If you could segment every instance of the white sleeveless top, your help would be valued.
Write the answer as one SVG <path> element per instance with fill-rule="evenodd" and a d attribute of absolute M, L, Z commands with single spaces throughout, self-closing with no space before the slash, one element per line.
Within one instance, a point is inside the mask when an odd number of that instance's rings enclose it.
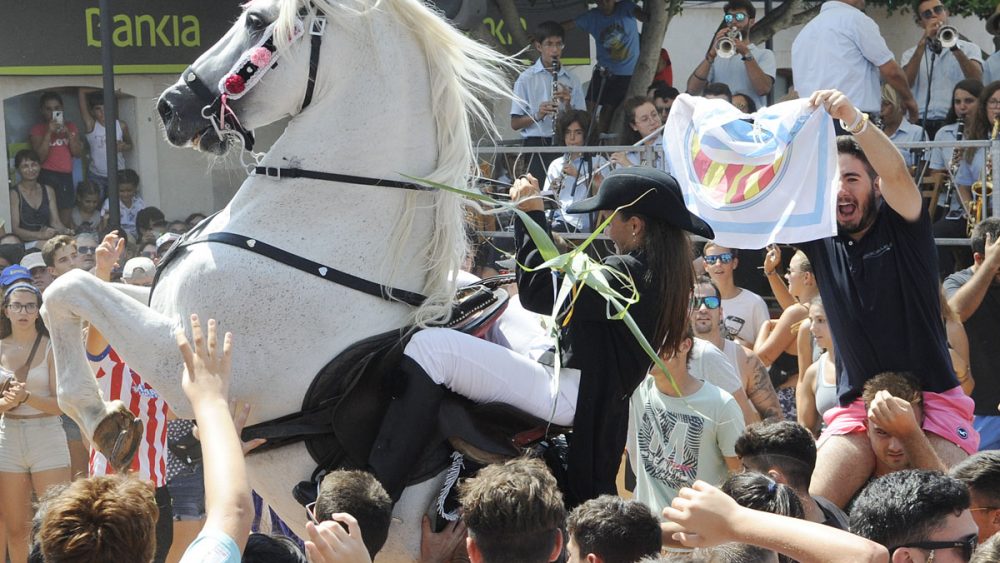
<path fill-rule="evenodd" d="M 104 177 L 108 177 L 107 164 L 106 135 L 105 126 L 96 121 L 94 121 L 94 129 L 85 135 L 90 148 L 91 160 L 89 168 L 91 173 Z M 125 160 L 120 151 L 117 155 L 117 166 L 119 170 L 125 168 Z M 116 140 L 119 141 L 123 140 L 123 132 L 120 123 L 116 123 Z"/>
<path fill-rule="evenodd" d="M 838 406 L 839 401 L 836 382 L 828 385 L 825 381 L 825 375 L 828 353 L 824 352 L 818 360 L 816 376 L 815 393 L 815 406 L 821 417 L 828 409 Z"/>
<path fill-rule="evenodd" d="M 37 361 L 39 354 L 43 360 L 28 371 L 26 379 L 26 388 L 33 396 L 42 397 L 52 397 L 49 381 L 49 374 L 48 353 L 51 347 L 51 341 L 48 341 L 44 349 L 40 346 L 33 361 Z M 43 414 L 49 414 L 25 404 L 6 412 L 10 414 L 21 416 L 29 416 Z M 5 378 L 14 376 L 14 371 L 0 365 L 0 373 Z M 0 341 L 0 347 L 2 347 L 2 341 Z"/>

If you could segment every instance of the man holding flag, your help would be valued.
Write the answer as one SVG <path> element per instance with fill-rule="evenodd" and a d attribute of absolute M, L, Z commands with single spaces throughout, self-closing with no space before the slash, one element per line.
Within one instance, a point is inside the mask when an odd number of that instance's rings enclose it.
<path fill-rule="evenodd" d="M 923 429 L 940 457 L 949 467 L 977 450 L 978 437 L 971 425 L 973 401 L 962 392 L 950 361 L 940 306 L 936 258 L 931 224 L 920 195 L 901 156 L 888 138 L 839 91 L 814 92 L 809 103 L 824 107 L 853 137 L 838 137 L 840 184 L 836 206 L 838 235 L 801 244 L 800 248 L 809 256 L 826 309 L 838 355 L 838 392 L 841 405 L 825 414 L 827 429 L 821 438 L 816 470 L 810 491 L 844 506 L 869 477 L 876 461 L 864 433 L 868 417 L 860 397 L 864 382 L 883 371 L 913 371 L 923 385 L 926 416 Z"/>

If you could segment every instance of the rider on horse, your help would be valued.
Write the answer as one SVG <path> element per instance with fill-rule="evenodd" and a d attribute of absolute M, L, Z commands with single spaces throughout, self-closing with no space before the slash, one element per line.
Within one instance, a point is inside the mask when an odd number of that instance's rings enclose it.
<path fill-rule="evenodd" d="M 437 420 L 437 407 L 448 390 L 478 402 L 504 402 L 538 418 L 574 428 L 570 443 L 567 483 L 562 483 L 570 506 L 606 493 L 615 494 L 615 479 L 626 437 L 629 397 L 648 371 L 651 361 L 623 321 L 611 319 L 605 299 L 588 287 L 581 285 L 574 301 L 559 313 L 561 364 L 556 394 L 550 391 L 553 353 L 546 353 L 537 361 L 508 349 L 453 330 L 436 328 L 420 331 L 407 343 L 391 402 L 369 459 L 370 466 L 394 500 L 399 498 Z M 684 337 L 693 278 L 690 243 L 685 230 L 711 239 L 714 233 L 706 223 L 686 210 L 680 188 L 671 175 L 654 169 L 634 167 L 610 173 L 597 195 L 572 205 L 566 210 L 571 213 L 619 210 L 605 230 L 618 251 L 603 263 L 632 279 L 640 298 L 628 311 L 654 349 L 673 350 Z M 556 280 L 549 269 L 529 270 L 545 262 L 520 220 L 515 231 L 519 267 L 517 281 L 522 306 L 538 314 L 551 314 L 557 292 Z M 516 181 L 510 195 L 536 223 L 548 229 L 537 181 L 529 175 Z M 608 275 L 612 288 L 624 292 L 624 281 Z"/>

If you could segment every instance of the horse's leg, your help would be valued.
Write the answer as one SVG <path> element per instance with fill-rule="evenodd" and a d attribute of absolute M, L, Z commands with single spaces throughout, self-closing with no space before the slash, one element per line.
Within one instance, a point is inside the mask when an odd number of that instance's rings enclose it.
<path fill-rule="evenodd" d="M 128 466 L 142 436 L 142 426 L 120 400 L 108 403 L 102 399 L 81 339 L 82 321 L 87 321 L 102 333 L 134 370 L 155 381 L 156 376 L 179 370 L 182 362 L 173 334 L 176 323 L 137 301 L 141 293 L 127 287 L 122 291 L 82 271 L 71 271 L 59 277 L 46 291 L 42 314 L 52 337 L 57 377 L 57 393 L 60 407 L 77 422 L 94 445 L 116 469 Z"/>

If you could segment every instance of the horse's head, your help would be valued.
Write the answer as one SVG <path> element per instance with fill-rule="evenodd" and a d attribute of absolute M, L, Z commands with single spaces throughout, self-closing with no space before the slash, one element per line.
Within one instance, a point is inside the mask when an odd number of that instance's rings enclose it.
<path fill-rule="evenodd" d="M 160 96 L 157 107 L 170 143 L 179 146 L 191 145 L 201 150 L 218 154 L 224 153 L 236 137 L 241 136 L 248 149 L 254 142 L 250 130 L 299 112 L 303 107 L 309 78 L 310 32 L 319 32 L 322 22 L 308 4 L 301 9 L 298 0 L 253 0 L 244 6 L 244 11 L 231 29 L 183 73 L 178 81 Z"/>

